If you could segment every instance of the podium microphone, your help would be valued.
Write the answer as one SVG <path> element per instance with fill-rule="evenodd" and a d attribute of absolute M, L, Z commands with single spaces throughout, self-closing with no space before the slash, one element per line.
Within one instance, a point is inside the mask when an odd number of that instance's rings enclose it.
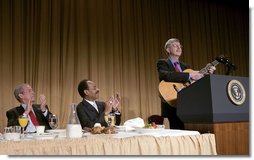
<path fill-rule="evenodd" d="M 228 60 L 224 55 L 220 55 L 220 56 L 216 58 L 217 61 L 225 65 L 228 69 L 226 75 L 227 75 L 232 71 L 237 70 L 237 67 Z"/>
<path fill-rule="evenodd" d="M 226 71 L 226 75 L 229 75 L 230 73 L 231 72 L 237 69 L 237 68 L 234 64 L 230 63 L 226 63 L 228 64 L 224 64 L 228 67 L 227 73 Z"/>

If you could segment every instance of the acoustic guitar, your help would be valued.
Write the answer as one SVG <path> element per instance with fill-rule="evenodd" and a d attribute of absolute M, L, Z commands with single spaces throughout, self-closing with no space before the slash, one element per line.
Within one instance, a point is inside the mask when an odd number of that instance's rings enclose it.
<path fill-rule="evenodd" d="M 177 99 L 177 92 L 195 82 L 196 81 L 191 81 L 186 83 L 168 82 L 167 82 L 163 80 L 163 81 L 160 82 L 158 87 L 159 89 L 160 96 L 169 104 L 174 107 L 176 107 Z M 219 57 L 217 57 L 216 60 L 215 60 L 205 67 L 199 71 L 199 73 L 204 74 L 208 73 L 208 69 L 212 66 L 215 66 L 219 64 L 220 62 L 225 61 L 225 57 L 221 56 Z M 189 73 L 193 71 L 192 69 L 187 69 L 182 72 L 184 72 Z"/>

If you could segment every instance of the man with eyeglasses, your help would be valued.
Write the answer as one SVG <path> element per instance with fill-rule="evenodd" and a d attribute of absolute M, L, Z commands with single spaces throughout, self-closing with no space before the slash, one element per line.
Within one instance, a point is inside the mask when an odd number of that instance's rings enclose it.
<path fill-rule="evenodd" d="M 160 59 L 157 63 L 157 68 L 159 75 L 159 80 L 162 81 L 168 82 L 185 83 L 198 80 L 204 76 L 204 75 L 199 73 L 199 71 L 193 71 L 189 73 L 187 72 L 182 72 L 185 70 L 190 68 L 188 64 L 179 61 L 179 59 L 182 53 L 182 45 L 181 45 L 179 40 L 175 38 L 170 38 L 165 44 L 165 48 L 167 56 L 167 59 Z M 184 129 L 184 124 L 179 118 L 176 114 L 176 106 L 172 106 L 161 97 L 161 116 L 164 117 L 168 118 L 170 124 L 170 128 L 173 129 Z M 214 66 L 210 66 L 208 70 L 208 74 L 212 74 L 216 68 Z"/>

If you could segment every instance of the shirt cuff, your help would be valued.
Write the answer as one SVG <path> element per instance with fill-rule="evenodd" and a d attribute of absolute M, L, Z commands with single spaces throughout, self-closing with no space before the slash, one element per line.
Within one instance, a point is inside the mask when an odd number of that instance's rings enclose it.
<path fill-rule="evenodd" d="M 46 117 L 48 113 L 48 112 L 47 108 L 44 112 L 41 113 Z"/>
<path fill-rule="evenodd" d="M 25 117 L 29 116 L 24 112 L 23 115 Z"/>
<path fill-rule="evenodd" d="M 118 111 L 120 110 L 118 110 L 114 111 L 114 114 L 116 115 L 120 115 L 122 114 Z"/>

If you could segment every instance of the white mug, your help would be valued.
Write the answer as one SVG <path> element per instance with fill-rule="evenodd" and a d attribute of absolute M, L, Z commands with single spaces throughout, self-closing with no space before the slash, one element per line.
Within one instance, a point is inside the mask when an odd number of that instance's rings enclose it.
<path fill-rule="evenodd" d="M 37 134 L 43 134 L 45 129 L 45 126 L 36 126 Z"/>

